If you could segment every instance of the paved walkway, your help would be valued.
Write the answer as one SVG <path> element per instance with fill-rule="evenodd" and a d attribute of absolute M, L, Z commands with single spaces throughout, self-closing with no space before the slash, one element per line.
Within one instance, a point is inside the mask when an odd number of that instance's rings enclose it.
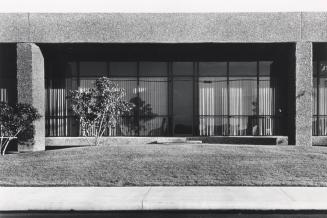
<path fill-rule="evenodd" d="M 52 210 L 86 210 L 90 211 L 115 210 L 222 210 L 306 210 L 310 209 L 321 210 L 327 210 L 327 187 L 229 187 L 225 186 L 215 187 L 201 187 L 196 187 L 0 187 L 0 211 Z"/>

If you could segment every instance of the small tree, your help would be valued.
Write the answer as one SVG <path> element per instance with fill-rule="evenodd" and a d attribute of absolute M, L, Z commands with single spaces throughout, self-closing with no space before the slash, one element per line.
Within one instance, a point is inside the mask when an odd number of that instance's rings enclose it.
<path fill-rule="evenodd" d="M 32 123 L 36 120 L 40 118 L 41 116 L 34 107 L 28 104 L 19 103 L 12 107 L 8 103 L 4 102 L 0 102 L 0 135 L 1 155 L 4 155 L 9 144 L 12 140 L 16 139 L 19 134 L 29 129 L 29 128 L 33 128 Z"/>
<path fill-rule="evenodd" d="M 95 85 L 94 88 L 83 90 L 78 90 L 70 91 L 70 95 L 73 113 L 79 118 L 82 136 L 89 137 L 94 137 L 94 143 L 91 143 L 87 138 L 89 145 L 98 145 L 100 139 L 103 135 L 106 129 L 110 127 L 115 128 L 118 119 L 122 114 L 131 110 L 134 105 L 124 100 L 126 94 L 125 90 L 119 87 L 116 83 L 112 82 L 109 78 L 101 77 L 95 81 Z"/>

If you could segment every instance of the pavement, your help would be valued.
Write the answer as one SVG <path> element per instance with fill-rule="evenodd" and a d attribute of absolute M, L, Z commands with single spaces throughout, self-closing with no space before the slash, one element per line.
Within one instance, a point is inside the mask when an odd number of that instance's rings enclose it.
<path fill-rule="evenodd" d="M 167 187 L 161 187 L 156 187 L 0 187 L 0 211 L 26 211 L 30 210 L 37 211 L 41 210 L 54 211 L 100 211 L 135 210 L 147 211 L 150 210 L 327 210 L 327 187 L 263 187 L 215 186 L 185 186 L 179 187 L 173 186 Z"/>

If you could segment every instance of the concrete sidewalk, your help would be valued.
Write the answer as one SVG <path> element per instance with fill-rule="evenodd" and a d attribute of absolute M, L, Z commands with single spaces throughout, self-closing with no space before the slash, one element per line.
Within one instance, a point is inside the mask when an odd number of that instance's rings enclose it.
<path fill-rule="evenodd" d="M 187 187 L 0 187 L 0 211 L 53 210 L 59 211 L 78 210 L 88 211 L 129 210 L 313 210 L 327 210 L 327 187 L 233 187 L 229 186 L 209 187 Z"/>

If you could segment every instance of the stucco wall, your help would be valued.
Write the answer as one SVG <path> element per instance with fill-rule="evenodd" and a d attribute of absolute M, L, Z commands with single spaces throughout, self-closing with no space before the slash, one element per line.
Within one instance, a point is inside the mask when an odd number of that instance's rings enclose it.
<path fill-rule="evenodd" d="M 327 14 L 326 12 L 322 13 L 302 13 L 302 29 L 301 33 L 303 42 L 304 41 L 327 42 Z"/>
<path fill-rule="evenodd" d="M 313 84 L 312 61 L 312 43 L 308 42 L 300 42 L 296 44 L 296 53 L 295 51 L 296 59 L 296 64 L 295 87 L 296 91 L 295 94 L 295 104 L 296 108 L 295 113 L 295 144 L 303 146 L 312 146 L 312 90 Z"/>
<path fill-rule="evenodd" d="M 38 111 L 41 114 L 42 118 L 34 122 L 34 127 L 35 133 L 32 142 L 28 142 L 25 144 L 18 144 L 18 151 L 30 151 L 45 150 L 45 117 L 44 119 L 45 111 L 45 98 L 44 75 L 44 61 L 42 53 L 39 47 L 32 43 L 17 43 L 17 94 L 18 102 L 23 103 L 27 103 L 33 105 Z"/>
<path fill-rule="evenodd" d="M 117 13 L 105 14 L 97 13 L 75 14 L 45 14 L 29 13 L 11 14 L 0 14 L 0 42 L 24 42 L 47 43 L 89 42 L 106 43 L 129 42 L 133 43 L 150 42 L 164 43 L 223 42 L 284 42 L 307 41 L 327 41 L 327 13 L 304 13 L 295 12 L 291 13 L 196 13 L 148 14 L 144 13 L 136 14 L 131 13 L 121 14 Z"/>

